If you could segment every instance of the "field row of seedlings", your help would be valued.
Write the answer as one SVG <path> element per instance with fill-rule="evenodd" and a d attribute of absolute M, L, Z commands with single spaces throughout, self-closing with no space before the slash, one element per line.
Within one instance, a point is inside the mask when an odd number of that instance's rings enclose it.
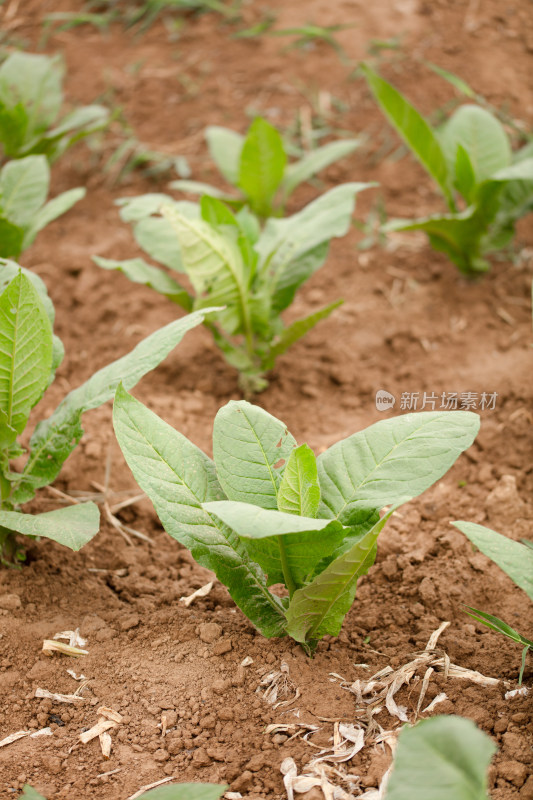
<path fill-rule="evenodd" d="M 0 7 L 0 797 L 33 799 L 260 800 L 525 800 L 533 798 L 532 666 L 533 512 L 531 339 L 533 167 L 530 0 L 502 10 L 496 3 L 417 3 L 382 0 L 367 10 L 354 0 L 329 9 L 319 1 L 261 4 L 252 0 L 75 0 L 61 4 L 8 0 Z"/>

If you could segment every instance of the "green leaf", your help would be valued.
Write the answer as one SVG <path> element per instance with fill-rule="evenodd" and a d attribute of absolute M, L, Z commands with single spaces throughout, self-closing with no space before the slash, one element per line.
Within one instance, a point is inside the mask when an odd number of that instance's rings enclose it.
<path fill-rule="evenodd" d="M 492 615 L 468 606 L 465 607 L 468 609 L 467 614 L 492 630 L 501 634 L 507 637 L 516 643 L 533 648 L 533 641 L 527 639 L 502 620 Z"/>
<path fill-rule="evenodd" d="M 350 228 L 352 215 L 355 205 L 355 197 L 358 192 L 376 185 L 367 183 L 347 183 L 331 189 L 309 204 L 301 211 L 285 219 L 270 218 L 267 222 L 256 247 L 259 257 L 258 269 L 263 279 L 271 284 L 274 307 L 279 308 L 278 297 L 302 284 L 323 262 L 327 249 L 327 244 L 332 238 L 344 236 Z M 303 259 L 311 255 L 310 262 Z M 285 302 L 283 307 L 289 304 Z"/>
<path fill-rule="evenodd" d="M 283 423 L 264 410 L 245 401 L 230 401 L 227 405 L 221 408 L 215 417 L 213 435 L 213 452 L 219 481 L 227 497 L 231 500 L 252 503 L 266 509 L 277 509 L 277 500 L 282 471 L 296 442 Z"/>
<path fill-rule="evenodd" d="M 281 355 L 315 326 L 318 322 L 327 317 L 345 301 L 338 300 L 313 313 L 292 323 L 286 328 L 281 333 L 277 338 L 274 345 L 270 348 L 268 354 L 263 363 L 265 370 L 272 369 L 278 356 Z"/>
<path fill-rule="evenodd" d="M 456 527 L 480 550 L 502 569 L 514 582 L 518 586 L 523 589 L 531 600 L 533 600 L 533 550 L 524 545 L 481 525 L 465 521 L 451 523 Z"/>
<path fill-rule="evenodd" d="M 20 434 L 25 426 L 31 409 L 38 402 L 47 386 L 52 364 L 52 332 L 50 322 L 38 293 L 29 279 L 21 273 L 7 286 L 0 298 L 0 408 L 5 412 L 8 424 Z"/>
<path fill-rule="evenodd" d="M 5 258 L 17 258 L 22 251 L 22 244 L 24 236 L 24 229 L 8 221 L 0 216 L 0 257 Z"/>
<path fill-rule="evenodd" d="M 91 502 L 87 502 L 36 515 L 7 511 L 0 511 L 0 525 L 8 529 L 21 534 L 48 538 L 75 551 L 79 550 L 98 533 L 100 522 L 100 513 L 97 505 Z"/>
<path fill-rule="evenodd" d="M 387 800 L 461 800 L 488 800 L 487 783 L 487 771 L 492 757 L 497 749 L 491 738 L 479 730 L 471 720 L 453 716 L 438 716 L 420 722 L 413 727 L 404 726 L 400 734 L 392 771 L 386 793 Z"/>
<path fill-rule="evenodd" d="M 336 521 L 315 519 L 275 510 L 266 510 L 253 504 L 225 500 L 203 503 L 203 508 L 217 517 L 239 536 L 246 539 L 246 548 L 251 558 L 259 564 L 268 576 L 268 585 L 284 583 L 288 586 L 287 573 L 290 577 L 293 588 L 298 588 L 306 583 L 320 561 L 332 553 L 339 544 L 347 531 Z"/>
<path fill-rule="evenodd" d="M 131 388 L 146 374 L 158 365 L 177 345 L 188 331 L 200 324 L 210 309 L 201 312 L 196 312 L 166 325 L 141 341 L 131 352 L 98 371 L 86 382 L 66 396 L 51 416 L 37 425 L 30 442 L 30 456 L 21 477 L 21 486 L 24 487 L 24 478 L 28 477 L 33 486 L 33 478 L 38 477 L 40 487 L 51 483 L 57 475 L 65 459 L 75 447 L 83 432 L 79 420 L 83 413 L 104 403 L 113 397 L 118 384 L 122 382 L 126 388 Z"/>
<path fill-rule="evenodd" d="M 351 153 L 362 144 L 362 138 L 334 141 L 321 146 L 304 155 L 301 159 L 287 166 L 281 185 L 281 190 L 285 201 L 299 185 L 330 165 Z"/>
<path fill-rule="evenodd" d="M 243 144 L 240 159 L 238 182 L 240 188 L 246 196 L 253 211 L 262 217 L 269 217 L 272 212 L 272 200 L 282 180 L 287 159 L 282 138 L 278 131 L 264 119 L 257 116 L 252 123 Z"/>
<path fill-rule="evenodd" d="M 11 54 L 0 67 L 0 99 L 7 107 L 12 107 L 20 103 L 24 105 L 28 114 L 27 138 L 50 127 L 58 116 L 62 102 L 62 92 L 61 88 L 63 73 L 62 63 L 60 57 L 50 57 L 42 55 L 30 54 L 18 51 Z"/>
<path fill-rule="evenodd" d="M 241 254 L 235 242 L 223 235 L 203 220 L 189 220 L 169 206 L 163 206 L 162 215 L 171 222 L 179 240 L 183 265 L 196 293 L 195 308 L 202 308 L 209 305 L 224 305 L 228 307 L 218 315 L 221 323 L 228 333 L 234 334 L 250 330 L 247 288 L 247 279 Z"/>
<path fill-rule="evenodd" d="M 378 536 L 393 512 L 394 507 L 368 531 L 358 538 L 348 551 L 333 561 L 309 583 L 296 591 L 292 597 L 286 614 L 288 634 L 297 641 L 304 642 L 318 639 L 327 634 L 335 635 L 339 633 L 343 621 L 354 601 L 358 579 L 367 572 L 374 562 Z M 410 498 L 404 497 L 402 502 Z"/>
<path fill-rule="evenodd" d="M 457 145 L 454 167 L 455 185 L 457 189 L 465 199 L 467 203 L 473 202 L 476 185 L 476 177 L 472 163 L 469 154 L 462 144 Z"/>
<path fill-rule="evenodd" d="M 476 105 L 467 104 L 458 108 L 444 126 L 440 134 L 440 142 L 447 161 L 450 172 L 453 171 L 457 156 L 457 146 L 462 146 L 468 155 L 475 174 L 476 184 L 481 183 L 497 171 L 511 165 L 511 150 L 508 138 L 501 124 L 490 112 Z"/>
<path fill-rule="evenodd" d="M 34 217 L 44 204 L 48 193 L 50 177 L 50 171 L 45 156 L 29 156 L 22 159 L 9 161 L 2 169 L 0 173 L 0 203 L 4 216 L 11 222 L 20 227 L 25 227 L 32 223 Z"/>
<path fill-rule="evenodd" d="M 376 100 L 393 126 L 440 188 L 449 206 L 453 211 L 454 205 L 450 185 L 450 179 L 446 159 L 436 134 L 421 114 L 390 84 L 384 80 L 367 65 L 363 64 L 361 68 Z"/>
<path fill-rule="evenodd" d="M 209 151 L 223 176 L 234 186 L 238 185 L 240 159 L 244 141 L 244 137 L 232 130 L 219 126 L 209 126 L 206 130 L 205 135 Z"/>
<path fill-rule="evenodd" d="M 79 108 L 64 116 L 58 125 L 44 133 L 42 138 L 32 147 L 31 152 L 38 152 L 46 154 L 50 160 L 54 160 L 76 142 L 104 128 L 109 123 L 109 110 L 102 105 L 90 105 Z"/>
<path fill-rule="evenodd" d="M 65 213 L 75 204 L 85 196 L 86 192 L 85 188 L 78 187 L 62 193 L 51 200 L 38 210 L 31 221 L 24 237 L 23 249 L 26 249 L 33 241 L 38 232 L 45 228 L 49 223 Z"/>
<path fill-rule="evenodd" d="M 218 800 L 228 787 L 224 785 L 203 783 L 182 783 L 180 784 L 172 784 L 158 787 L 141 795 L 140 800 Z"/>
<path fill-rule="evenodd" d="M 17 430 L 9 424 L 8 416 L 4 410 L 0 408 L 0 450 L 5 451 L 13 445 L 17 437 Z"/>
<path fill-rule="evenodd" d="M 206 222 L 215 227 L 222 225 L 239 226 L 236 218 L 226 205 L 215 197 L 204 195 L 200 201 L 201 217 Z"/>
<path fill-rule="evenodd" d="M 6 157 L 10 158 L 18 155 L 24 144 L 28 122 L 28 114 L 23 104 L 19 103 L 9 109 L 0 101 L 0 140 Z"/>
<path fill-rule="evenodd" d="M 216 199 L 227 200 L 234 200 L 236 198 L 226 192 L 206 183 L 187 179 L 179 179 L 181 180 L 172 181 L 169 185 L 169 187 L 186 193 L 204 196 L 209 196 Z"/>
<path fill-rule="evenodd" d="M 23 788 L 23 794 L 19 796 L 19 800 L 23 800 L 24 797 L 27 800 L 47 800 L 43 796 L 32 787 L 27 784 Z"/>
<path fill-rule="evenodd" d="M 202 503 L 224 498 L 224 493 L 217 479 L 213 462 L 183 436 L 174 430 L 119 387 L 117 391 L 114 408 L 114 427 L 119 444 L 138 484 L 150 497 L 166 531 L 189 549 L 198 563 L 214 571 L 220 581 L 226 585 L 235 602 L 266 637 L 283 634 L 284 618 L 281 603 L 268 592 L 263 571 L 249 558 L 245 545 L 234 532 L 202 508 Z"/>
<path fill-rule="evenodd" d="M 450 468 L 461 453 L 471 445 L 479 429 L 480 422 L 478 414 L 465 411 L 448 412 L 419 412 L 379 421 L 366 429 L 338 442 L 317 458 L 321 496 L 320 517 L 338 518 L 344 525 L 349 525 L 353 512 L 362 508 L 378 508 L 397 503 L 406 496 L 414 497 L 426 490 Z"/>
<path fill-rule="evenodd" d="M 179 245 L 174 228 L 168 220 L 160 217 L 147 217 L 138 221 L 134 228 L 134 236 L 140 247 L 146 251 L 151 258 L 178 272 L 184 272 Z"/>
<path fill-rule="evenodd" d="M 318 510 L 320 499 L 320 489 L 318 481 L 316 458 L 310 447 L 305 443 L 291 451 L 281 481 L 278 494 L 278 507 L 280 511 L 305 517 L 315 518 Z"/>
<path fill-rule="evenodd" d="M 91 259 L 99 266 L 105 269 L 120 271 L 133 282 L 148 286 L 188 311 L 192 308 L 192 300 L 189 294 L 170 276 L 162 270 L 146 263 L 143 259 L 137 258 L 120 261 L 96 256 Z"/>

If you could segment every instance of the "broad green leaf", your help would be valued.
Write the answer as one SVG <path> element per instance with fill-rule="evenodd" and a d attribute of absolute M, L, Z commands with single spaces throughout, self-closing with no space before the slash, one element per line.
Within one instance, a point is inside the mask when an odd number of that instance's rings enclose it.
<path fill-rule="evenodd" d="M 208 126 L 205 133 L 208 148 L 211 156 L 217 165 L 222 174 L 230 184 L 237 187 L 239 175 L 239 167 L 242 149 L 244 141 L 244 137 L 232 130 L 219 126 Z"/>
<path fill-rule="evenodd" d="M 163 206 L 162 215 L 170 221 L 176 233 L 180 246 L 183 266 L 196 292 L 195 308 L 203 308 L 209 305 L 225 305 L 227 310 L 220 312 L 219 317 L 224 328 L 231 334 L 250 331 L 247 285 L 248 281 L 240 252 L 235 242 L 223 235 L 203 220 L 191 220 L 180 214 L 169 206 Z"/>
<path fill-rule="evenodd" d="M 0 451 L 5 451 L 14 444 L 17 437 L 17 430 L 9 424 L 8 415 L 4 410 L 0 408 Z"/>
<path fill-rule="evenodd" d="M 96 256 L 91 259 L 99 266 L 105 269 L 122 271 L 132 282 L 148 286 L 188 311 L 192 308 L 192 300 L 190 296 L 174 279 L 161 269 L 149 265 L 142 258 L 137 258 L 120 261 Z"/>
<path fill-rule="evenodd" d="M 277 497 L 283 469 L 296 442 L 283 423 L 264 410 L 245 401 L 230 401 L 227 405 L 221 408 L 215 417 L 213 435 L 213 452 L 219 481 L 228 499 L 257 505 L 265 509 L 277 509 Z"/>
<path fill-rule="evenodd" d="M 76 446 L 83 432 L 80 423 L 80 418 L 83 413 L 104 403 L 113 397 L 118 384 L 122 382 L 126 388 L 131 388 L 146 374 L 158 365 L 177 345 L 188 331 L 201 323 L 210 309 L 200 312 L 194 312 L 163 327 L 144 339 L 128 354 L 98 371 L 86 382 L 66 396 L 51 416 L 37 425 L 30 442 L 30 456 L 21 477 L 21 487 L 26 476 L 31 480 L 37 476 L 41 486 L 47 485 L 57 476 L 64 461 Z"/>
<path fill-rule="evenodd" d="M 287 263 L 287 269 L 283 271 L 279 277 L 275 292 L 272 298 L 272 310 L 279 313 L 291 305 L 298 288 L 310 278 L 312 274 L 322 267 L 326 260 L 328 254 L 330 241 L 326 240 L 310 250 L 291 260 L 290 254 L 286 253 L 289 259 Z M 263 279 L 268 283 L 268 273 Z"/>
<path fill-rule="evenodd" d="M 280 511 L 305 517 L 315 518 L 318 510 L 320 499 L 320 489 L 318 481 L 316 458 L 310 447 L 306 444 L 302 444 L 291 452 L 281 480 L 278 495 L 278 507 Z"/>
<path fill-rule="evenodd" d="M 15 532 L 27 535 L 45 537 L 76 551 L 80 549 L 98 533 L 100 522 L 100 513 L 97 505 L 91 502 L 87 502 L 36 515 L 33 515 L 9 511 L 0 511 L 0 525 Z"/>
<path fill-rule="evenodd" d="M 0 258 L 17 258 L 23 250 L 22 244 L 24 237 L 24 229 L 10 222 L 6 219 L 0 216 Z"/>
<path fill-rule="evenodd" d="M 337 518 L 345 525 L 350 525 L 351 513 L 360 508 L 379 509 L 398 502 L 406 496 L 414 497 L 422 493 L 447 472 L 461 453 L 471 445 L 479 429 L 480 419 L 476 413 L 464 411 L 447 412 L 419 412 L 379 421 L 366 429 L 338 442 L 317 458 L 321 498 L 319 516 Z"/>
<path fill-rule="evenodd" d="M 203 783 L 182 783 L 180 784 L 172 784 L 158 787 L 141 795 L 140 800 L 218 800 L 228 787 L 224 785 Z"/>
<path fill-rule="evenodd" d="M 367 80 L 369 87 L 378 103 L 393 126 L 440 188 L 449 206 L 453 211 L 454 205 L 450 185 L 450 179 L 446 159 L 436 134 L 422 115 L 390 84 L 383 79 L 367 65 L 363 64 L 361 68 Z"/>
<path fill-rule="evenodd" d="M 327 317 L 345 301 L 338 300 L 319 310 L 309 315 L 294 322 L 284 329 L 270 349 L 268 355 L 263 364 L 265 370 L 272 369 L 278 356 L 281 355 L 315 326 L 318 322 Z"/>
<path fill-rule="evenodd" d="M 85 188 L 79 187 L 67 191 L 62 193 L 51 200 L 38 210 L 31 221 L 24 237 L 23 249 L 26 249 L 33 241 L 38 232 L 46 227 L 51 222 L 68 211 L 71 207 L 85 196 L 86 192 Z"/>
<path fill-rule="evenodd" d="M 281 603 L 268 592 L 263 571 L 249 558 L 245 545 L 234 532 L 202 508 L 202 503 L 225 498 L 217 478 L 213 462 L 194 445 L 119 387 L 116 394 L 114 409 L 115 432 L 120 446 L 138 484 L 150 497 L 166 531 L 189 549 L 198 563 L 214 571 L 221 582 L 225 584 L 236 603 L 265 636 L 274 636 L 283 634 L 284 618 Z"/>
<path fill-rule="evenodd" d="M 23 800 L 24 797 L 27 800 L 46 800 L 46 798 L 38 792 L 32 787 L 27 784 L 23 788 L 23 794 L 19 796 L 19 800 Z"/>
<path fill-rule="evenodd" d="M 258 269 L 264 279 L 270 282 L 276 306 L 276 296 L 285 292 L 288 288 L 301 285 L 315 269 L 321 265 L 325 256 L 327 243 L 333 238 L 344 236 L 350 228 L 352 215 L 355 205 L 355 197 L 358 192 L 376 185 L 365 183 L 347 183 L 330 190 L 306 206 L 303 210 L 292 216 L 284 219 L 269 219 L 256 246 L 259 257 Z M 312 253 L 314 257 L 307 265 L 301 258 Z M 316 256 L 319 246 L 323 247 L 317 261 Z"/>
<path fill-rule="evenodd" d="M 362 139 L 347 139 L 328 143 L 311 151 L 295 162 L 286 167 L 281 186 L 281 190 L 285 201 L 299 185 L 330 165 L 351 153 L 361 145 Z"/>
<path fill-rule="evenodd" d="M 237 198 L 209 184 L 203 182 L 185 179 L 179 179 L 181 180 L 172 181 L 169 185 L 169 187 L 186 193 L 204 196 L 209 196 L 214 198 L 223 200 L 228 199 L 233 200 Z"/>
<path fill-rule="evenodd" d="M 42 279 L 34 272 L 18 265 L 17 263 L 0 258 L 0 292 L 21 272 L 28 278 L 37 292 L 49 319 L 51 328 L 53 329 L 55 318 L 55 310 L 52 302 L 48 294 L 46 285 Z M 52 368 L 51 375 L 48 382 L 52 382 L 55 371 L 63 359 L 64 353 L 64 348 L 60 339 L 53 333 L 53 345 Z"/>
<path fill-rule="evenodd" d="M 184 272 L 179 245 L 174 229 L 168 220 L 161 217 L 146 217 L 138 222 L 134 227 L 134 236 L 140 247 L 146 251 L 151 258 L 178 272 Z"/>
<path fill-rule="evenodd" d="M 63 73 L 61 58 L 26 53 L 18 51 L 11 54 L 0 67 L 0 100 L 6 105 L 11 107 L 21 102 L 28 112 L 28 124 L 27 134 L 30 138 L 35 132 L 43 131 L 50 127 L 58 116 L 62 102 L 62 93 L 61 88 Z"/>
<path fill-rule="evenodd" d="M 374 562 L 378 536 L 393 512 L 394 507 L 368 531 L 358 538 L 348 551 L 333 561 L 309 583 L 296 591 L 292 597 L 286 614 L 288 634 L 297 641 L 302 642 L 318 639 L 327 634 L 338 635 L 344 619 L 354 601 L 358 579 L 367 572 Z M 404 496 L 403 502 L 410 498 Z"/>
<path fill-rule="evenodd" d="M 90 105 L 79 108 L 64 116 L 60 123 L 53 128 L 45 132 L 41 139 L 32 147 L 30 142 L 31 152 L 43 152 L 52 160 L 54 160 L 76 142 L 97 131 L 102 130 L 109 122 L 109 110 L 102 105 Z"/>
<path fill-rule="evenodd" d="M 41 397 L 47 385 L 52 365 L 52 354 L 53 346 L 51 325 L 48 316 L 37 291 L 30 280 L 22 272 L 9 284 L 0 297 L 0 408 L 6 415 L 8 424 L 20 433 L 24 428 L 31 409 Z"/>
<path fill-rule="evenodd" d="M 469 154 L 460 142 L 457 146 L 454 167 L 453 165 L 455 180 L 454 182 L 457 189 L 464 198 L 468 204 L 473 201 L 476 187 L 476 177 L 472 163 Z"/>
<path fill-rule="evenodd" d="M 44 156 L 30 156 L 21 159 L 9 161 L 2 169 L 0 173 L 0 205 L 4 215 L 8 220 L 17 225 L 23 227 L 30 225 L 37 213 L 45 203 L 49 188 L 50 174 L 49 166 Z"/>
<path fill-rule="evenodd" d="M 162 206 L 167 205 L 171 205 L 178 211 L 185 216 L 192 218 L 199 218 L 198 204 L 187 201 L 175 201 L 168 195 L 155 193 L 151 193 L 131 198 L 120 198 L 114 202 L 120 207 L 120 216 L 123 221 L 128 222 L 137 222 L 145 218 L 159 213 Z"/>
<path fill-rule="evenodd" d="M 237 219 L 225 204 L 215 197 L 204 195 L 200 201 L 201 218 L 208 223 L 213 226 L 223 225 L 238 226 Z"/>
<path fill-rule="evenodd" d="M 472 99 L 476 99 L 476 93 L 463 79 L 451 72 L 429 62 L 425 62 L 428 67 L 438 75 L 446 80 L 459 91 L 459 92 Z"/>
<path fill-rule="evenodd" d="M 437 716 L 422 721 L 414 726 L 404 726 L 399 737 L 391 774 L 386 791 L 386 800 L 467 800 L 488 800 L 487 781 L 487 771 L 492 757 L 497 749 L 491 738 L 478 729 L 472 720 L 454 716 Z"/>
<path fill-rule="evenodd" d="M 273 126 L 261 117 L 256 117 L 250 127 L 243 144 L 240 159 L 238 185 L 247 198 L 253 211 L 262 217 L 270 216 L 272 209 L 272 200 L 282 180 L 287 159 L 281 135 Z"/>
<path fill-rule="evenodd" d="M 246 548 L 251 558 L 259 564 L 268 576 L 268 584 L 285 583 L 291 590 L 305 585 L 319 562 L 333 552 L 348 531 L 337 521 L 315 519 L 274 510 L 267 510 L 252 504 L 223 500 L 203 504 L 204 509 L 217 517 L 238 535 L 246 540 Z"/>
<path fill-rule="evenodd" d="M 466 151 L 473 168 L 477 184 L 481 183 L 497 171 L 511 165 L 511 150 L 508 138 L 500 122 L 489 112 L 479 106 L 468 104 L 458 108 L 444 126 L 440 134 L 440 142 L 447 161 L 450 172 L 453 171 L 457 156 L 457 149 L 460 144 Z"/>
<path fill-rule="evenodd" d="M 6 107 L 0 99 L 0 140 L 5 156 L 9 158 L 13 157 L 17 157 L 24 144 L 28 123 L 28 117 L 27 112 L 23 104 L 19 103 L 10 108 Z"/>
<path fill-rule="evenodd" d="M 465 521 L 458 521 L 453 523 L 461 532 L 469 538 L 472 543 L 502 569 L 514 582 L 518 586 L 526 592 L 529 598 L 533 601 L 533 550 L 524 545 L 481 525 Z"/>

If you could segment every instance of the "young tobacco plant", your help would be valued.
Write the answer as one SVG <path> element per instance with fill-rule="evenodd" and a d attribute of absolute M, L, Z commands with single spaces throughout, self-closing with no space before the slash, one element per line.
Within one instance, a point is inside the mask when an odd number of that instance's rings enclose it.
<path fill-rule="evenodd" d="M 213 437 L 214 461 L 119 386 L 115 397 L 114 426 L 118 442 L 138 484 L 149 496 L 167 532 L 189 549 L 198 563 L 214 571 L 243 612 L 265 637 L 290 635 L 310 653 L 325 634 L 337 635 L 355 596 L 357 581 L 375 561 L 378 535 L 396 507 L 427 489 L 447 471 L 462 451 L 471 445 L 479 426 L 479 416 L 469 412 L 437 412 L 410 414 L 382 421 L 333 445 L 317 458 L 306 444 L 298 446 L 285 424 L 262 409 L 244 401 L 227 403 L 215 417 Z M 269 591 L 273 584 L 284 584 L 287 595 L 282 597 Z M 391 509 L 382 517 L 379 513 L 387 506 Z"/>
<path fill-rule="evenodd" d="M 196 783 L 183 783 L 157 787 L 140 795 L 138 800 L 218 800 L 228 787 L 224 785 L 194 782 Z M 23 794 L 19 796 L 18 800 L 46 800 L 46 798 L 29 785 L 23 786 Z"/>
<path fill-rule="evenodd" d="M 173 181 L 169 186 L 186 192 L 214 197 L 225 201 L 237 210 L 246 204 L 254 214 L 263 219 L 274 216 L 283 216 L 288 199 L 297 187 L 327 167 L 355 150 L 361 143 L 361 139 L 348 139 L 331 142 L 313 150 L 294 162 L 288 164 L 288 155 L 282 138 L 277 129 L 261 117 L 255 117 L 245 137 L 230 129 L 219 126 L 208 126 L 205 134 L 210 153 L 223 176 L 237 192 L 229 194 L 209 184 L 188 180 Z"/>
<path fill-rule="evenodd" d="M 349 229 L 357 192 L 374 184 L 348 183 L 330 190 L 295 215 L 282 219 L 270 218 L 262 231 L 255 216 L 245 207 L 234 215 L 220 200 L 205 196 L 199 205 L 173 201 L 164 195 L 147 195 L 123 202 L 122 219 L 135 222 L 134 234 L 137 241 L 150 256 L 175 272 L 185 272 L 193 291 L 192 295 L 174 277 L 139 258 L 119 261 L 96 257 L 92 259 L 101 267 L 120 270 L 132 281 L 148 285 L 188 311 L 211 305 L 227 307 L 207 324 L 228 363 L 239 370 L 241 387 L 247 397 L 267 387 L 265 373 L 272 369 L 278 356 L 334 310 L 343 301 L 336 301 L 285 327 L 280 314 L 292 304 L 297 289 L 325 262 L 331 238 L 345 235 Z"/>
<path fill-rule="evenodd" d="M 24 557 L 17 547 L 16 534 L 46 537 L 77 551 L 97 533 L 99 526 L 99 512 L 95 503 L 84 503 L 37 515 L 19 512 L 19 507 L 33 498 L 39 488 L 49 485 L 57 477 L 63 463 L 75 448 L 82 436 L 81 417 L 84 412 L 101 405 L 112 398 L 119 381 L 132 387 L 149 371 L 160 363 L 178 343 L 187 331 L 201 322 L 205 312 L 198 312 L 168 325 L 152 334 L 135 347 L 132 352 L 98 371 L 86 382 L 68 394 L 50 416 L 37 424 L 26 449 L 18 440 L 25 432 L 30 413 L 54 379 L 55 372 L 63 357 L 63 344 L 53 333 L 54 309 L 43 282 L 34 274 L 11 262 L 0 260 L 0 417 L 0 563 L 15 564 Z M 26 456 L 24 466 L 20 467 L 19 458 Z M 11 463 L 17 458 L 17 470 Z"/>
<path fill-rule="evenodd" d="M 486 109 L 474 104 L 461 105 L 438 131 L 391 85 L 384 80 L 366 64 L 362 69 L 372 93 L 393 126 L 438 186 L 448 207 L 448 213 L 413 220 L 395 219 L 383 227 L 384 232 L 421 230 L 426 233 L 433 248 L 446 254 L 465 275 L 473 276 L 489 269 L 488 254 L 503 249 L 512 241 L 517 220 L 533 210 L 533 160 L 531 146 L 527 145 L 517 152 L 512 152 L 508 136 L 498 119 Z"/>
<path fill-rule="evenodd" d="M 517 542 L 490 529 L 474 523 L 463 521 L 458 521 L 453 523 L 476 547 L 498 565 L 514 582 L 518 586 L 523 589 L 531 601 L 533 601 L 533 549 L 529 545 Z M 485 612 L 467 606 L 469 615 L 482 624 L 523 646 L 521 666 L 519 676 L 519 685 L 521 685 L 528 651 L 533 648 L 533 641 L 523 636 L 499 618 Z"/>
<path fill-rule="evenodd" d="M 19 158 L 34 154 L 43 154 L 51 163 L 77 141 L 103 128 L 108 122 L 109 112 L 104 106 L 92 105 L 79 108 L 59 118 L 63 101 L 62 87 L 64 68 L 61 58 L 18 52 L 10 54 L 0 67 L 0 149 L 5 159 Z"/>
<path fill-rule="evenodd" d="M 34 155 L 7 162 L 0 171 L 0 258 L 18 258 L 21 252 L 31 245 L 39 231 L 55 219 L 66 212 L 85 195 L 85 188 L 75 188 L 62 193 L 46 203 L 50 181 L 50 168 L 44 155 Z"/>

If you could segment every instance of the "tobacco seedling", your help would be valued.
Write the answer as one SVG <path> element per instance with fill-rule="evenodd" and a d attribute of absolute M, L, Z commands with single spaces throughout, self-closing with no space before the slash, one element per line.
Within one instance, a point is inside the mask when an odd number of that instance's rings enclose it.
<path fill-rule="evenodd" d="M 491 738 L 481 731 L 471 720 L 456 716 L 441 715 L 421 721 L 412 727 L 404 726 L 400 733 L 390 776 L 385 791 L 384 800 L 453 800 L 488 800 L 488 769 L 496 748 Z"/>
<path fill-rule="evenodd" d="M 149 371 L 159 364 L 178 343 L 187 331 L 202 321 L 203 313 L 197 313 L 176 321 L 152 334 L 135 347 L 132 352 L 96 372 L 90 379 L 67 395 L 51 415 L 37 424 L 26 449 L 17 439 L 24 435 L 30 413 L 52 382 L 63 355 L 63 344 L 53 332 L 54 309 L 43 282 L 36 275 L 12 262 L 0 260 L 0 419 L 0 563 L 15 564 L 24 557 L 17 547 L 16 534 L 46 537 L 77 551 L 97 533 L 99 526 L 99 512 L 96 504 L 88 502 L 37 515 L 19 512 L 19 507 L 33 498 L 39 488 L 46 486 L 54 481 L 66 459 L 75 448 L 82 436 L 81 417 L 84 412 L 101 405 L 112 398 L 119 381 L 132 387 Z M 25 457 L 25 463 L 20 467 L 20 459 Z"/>
<path fill-rule="evenodd" d="M 317 458 L 307 444 L 298 445 L 285 424 L 262 409 L 243 401 L 232 401 L 218 411 L 213 425 L 213 461 L 119 386 L 114 402 L 114 426 L 118 442 L 137 482 L 152 501 L 166 531 L 189 549 L 198 563 L 214 571 L 243 612 L 266 638 L 289 635 L 311 653 L 324 634 L 337 635 L 354 599 L 358 580 L 375 561 L 378 535 L 397 506 L 427 489 L 449 469 L 462 451 L 471 445 L 479 426 L 479 417 L 471 412 L 422 412 L 381 421 L 333 445 Z M 275 584 L 285 585 L 283 597 L 268 590 Z M 391 507 L 383 517 L 379 513 L 387 506 Z"/>
<path fill-rule="evenodd" d="M 476 547 L 498 565 L 514 582 L 518 586 L 525 591 L 529 599 L 533 601 L 533 549 L 525 543 L 517 542 L 490 529 L 474 523 L 463 521 L 458 521 L 453 523 Z M 521 665 L 519 676 L 519 686 L 522 682 L 527 654 L 533 646 L 533 642 L 523 636 L 502 620 L 485 612 L 467 606 L 469 615 L 485 626 L 509 638 L 523 647 Z"/>
<path fill-rule="evenodd" d="M 190 293 L 174 277 L 139 258 L 122 261 L 94 257 L 94 262 L 107 269 L 119 269 L 132 281 L 149 286 L 188 311 L 200 309 L 208 305 L 227 306 L 207 324 L 228 362 L 239 371 L 241 388 L 247 397 L 266 388 L 265 374 L 273 368 L 277 357 L 335 309 L 343 301 L 336 301 L 285 327 L 280 314 L 291 305 L 297 290 L 326 260 L 330 239 L 345 235 L 348 231 L 357 193 L 373 184 L 349 183 L 328 191 L 295 215 L 282 219 L 270 218 L 262 231 L 256 219 L 246 207 L 234 214 L 219 200 L 203 196 L 200 206 L 187 202 L 176 203 L 164 195 L 147 195 L 124 201 L 121 213 L 123 220 L 135 222 L 134 234 L 137 241 L 150 256 L 175 272 L 185 272 L 194 293 Z"/>
<path fill-rule="evenodd" d="M 66 191 L 47 202 L 50 180 L 50 168 L 44 155 L 35 155 L 7 162 L 0 171 L 0 258 L 18 258 L 21 252 L 31 245 L 39 231 L 55 219 L 66 212 L 85 195 L 85 189 L 80 187 Z"/>
<path fill-rule="evenodd" d="M 104 127 L 108 123 L 109 112 L 104 106 L 94 105 L 81 107 L 59 118 L 63 101 L 62 87 L 64 68 L 61 58 L 19 52 L 14 52 L 0 65 L 0 146 L 5 158 L 19 158 L 34 154 L 43 154 L 51 162 L 55 160 L 77 141 Z"/>
<path fill-rule="evenodd" d="M 254 214 L 263 219 L 273 216 L 283 216 L 288 199 L 297 187 L 327 167 L 355 150 L 361 143 L 361 139 L 348 139 L 335 141 L 316 148 L 292 163 L 288 163 L 288 156 L 281 134 L 263 118 L 256 116 L 245 137 L 230 129 L 219 126 L 209 126 L 206 130 L 206 139 L 211 156 L 225 179 L 237 190 L 237 194 L 228 193 L 208 184 L 187 180 L 173 181 L 170 186 L 179 190 L 201 195 L 205 194 L 225 201 L 237 209 L 246 204 Z"/>
<path fill-rule="evenodd" d="M 448 207 L 448 213 L 413 220 L 395 219 L 384 225 L 384 232 L 421 230 L 426 233 L 433 248 L 446 254 L 465 275 L 473 276 L 490 268 L 486 256 L 507 246 L 514 236 L 516 221 L 533 210 L 533 159 L 530 145 L 513 154 L 508 136 L 498 119 L 486 109 L 473 104 L 461 105 L 438 131 L 391 85 L 384 80 L 366 64 L 362 69 L 372 93 L 393 126 L 439 187 Z"/>

